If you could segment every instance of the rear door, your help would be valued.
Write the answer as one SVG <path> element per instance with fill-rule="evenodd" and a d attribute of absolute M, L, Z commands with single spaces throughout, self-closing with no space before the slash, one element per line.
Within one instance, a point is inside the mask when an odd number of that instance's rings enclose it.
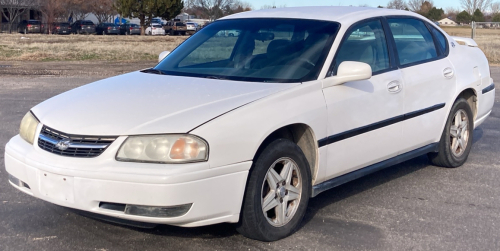
<path fill-rule="evenodd" d="M 400 121 L 403 110 L 403 81 L 401 73 L 394 61 L 394 57 L 390 49 L 385 32 L 388 28 L 383 25 L 382 19 L 369 19 L 353 25 L 346 33 L 334 59 L 333 66 L 328 75 L 334 76 L 339 65 L 345 61 L 355 61 L 367 63 L 372 67 L 373 76 L 369 80 L 351 82 L 323 89 L 328 111 L 328 138 L 320 140 L 319 147 L 327 147 L 328 157 L 328 168 L 325 179 L 329 179 L 396 156 L 400 148 L 402 127 Z M 328 78 L 323 81 L 327 82 Z"/>
<path fill-rule="evenodd" d="M 434 38 L 439 34 L 433 30 L 431 25 L 422 20 L 411 17 L 396 17 L 387 19 L 391 32 L 390 38 L 395 44 L 397 58 L 402 74 L 405 88 L 404 95 L 404 116 L 401 154 L 439 141 L 447 114 L 448 107 L 453 104 L 445 103 L 450 100 L 455 88 L 454 67 L 448 59 L 448 47 L 447 43 Z"/>

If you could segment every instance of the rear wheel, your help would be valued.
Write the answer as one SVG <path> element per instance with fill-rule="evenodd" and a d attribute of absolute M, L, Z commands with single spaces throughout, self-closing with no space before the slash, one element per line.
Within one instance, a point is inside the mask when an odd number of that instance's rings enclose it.
<path fill-rule="evenodd" d="M 148 35 L 152 35 L 152 32 L 150 31 L 149 30 Z"/>
<path fill-rule="evenodd" d="M 434 165 L 451 168 L 459 167 L 465 163 L 471 150 L 473 137 L 473 114 L 468 102 L 464 98 L 459 98 L 455 103 L 452 108 L 440 141 L 438 153 L 429 153 L 428 155 L 431 161 Z"/>
<path fill-rule="evenodd" d="M 290 140 L 282 139 L 278 139 L 267 146 L 254 163 L 253 167 L 250 171 L 242 208 L 240 221 L 237 226 L 237 230 L 243 235 L 249 238 L 264 241 L 274 241 L 285 237 L 296 231 L 302 220 L 306 210 L 311 190 L 311 176 L 308 162 L 300 148 Z"/>

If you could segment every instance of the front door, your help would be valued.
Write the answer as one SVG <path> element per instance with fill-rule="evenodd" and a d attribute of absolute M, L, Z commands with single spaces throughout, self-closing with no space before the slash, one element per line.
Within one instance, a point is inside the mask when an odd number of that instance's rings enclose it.
<path fill-rule="evenodd" d="M 381 19 L 370 19 L 354 25 L 347 31 L 335 57 L 330 75 L 334 76 L 339 65 L 345 61 L 355 61 L 367 63 L 372 67 L 373 76 L 369 80 L 350 82 L 337 86 L 323 89 L 328 111 L 328 131 L 329 137 L 319 141 L 320 147 L 327 147 L 328 161 L 328 167 L 325 179 L 329 179 L 384 160 L 396 156 L 401 146 L 402 127 L 400 121 L 403 111 L 403 99 L 404 95 L 403 78 L 400 70 L 396 66 L 394 60 L 390 60 L 392 53 L 389 49 Z M 326 77 L 325 82 L 330 81 Z"/>

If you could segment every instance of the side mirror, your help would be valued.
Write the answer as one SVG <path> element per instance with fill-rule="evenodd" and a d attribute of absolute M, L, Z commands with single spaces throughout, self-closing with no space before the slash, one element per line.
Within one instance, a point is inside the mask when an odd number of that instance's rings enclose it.
<path fill-rule="evenodd" d="M 161 62 L 164 58 L 168 56 L 169 53 L 170 55 L 170 51 L 164 51 L 159 54 L 158 62 Z"/>
<path fill-rule="evenodd" d="M 362 62 L 349 61 L 345 61 L 340 64 L 337 71 L 337 75 L 324 80 L 323 88 L 327 88 L 333 86 L 340 85 L 348 82 L 355 81 L 365 80 L 370 79 L 372 75 L 372 71 L 371 66 L 367 64 Z"/>

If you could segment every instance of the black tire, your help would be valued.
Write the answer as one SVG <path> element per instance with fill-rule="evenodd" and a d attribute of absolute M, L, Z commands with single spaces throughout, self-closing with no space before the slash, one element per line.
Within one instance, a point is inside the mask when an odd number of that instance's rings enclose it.
<path fill-rule="evenodd" d="M 170 36 L 174 36 L 174 34 L 173 30 L 170 30 L 169 33 Z"/>
<path fill-rule="evenodd" d="M 289 140 L 285 139 L 278 139 L 269 144 L 261 153 L 254 162 L 249 174 L 241 212 L 240 215 L 240 220 L 236 227 L 237 231 L 243 235 L 249 238 L 262 241 L 275 241 L 286 237 L 295 232 L 298 228 L 306 212 L 308 202 L 311 192 L 311 174 L 308 162 L 302 151 L 296 144 Z M 282 226 L 273 226 L 264 214 L 262 207 L 262 192 L 268 171 L 272 165 L 282 158 L 286 158 L 294 161 L 300 172 L 301 192 L 299 203 L 294 214 L 290 220 Z"/>
<path fill-rule="evenodd" d="M 457 99 L 452 108 L 446 123 L 441 139 L 439 143 L 439 148 L 437 153 L 429 153 L 428 156 L 433 165 L 449 168 L 454 168 L 462 166 L 466 162 L 472 146 L 473 138 L 473 132 L 474 120 L 472 111 L 468 101 L 462 98 Z M 456 115 L 458 111 L 463 111 L 467 117 L 468 123 L 467 129 L 464 131 L 468 131 L 468 136 L 466 140 L 466 146 L 462 153 L 458 156 L 453 153 L 452 146 L 452 141 L 451 128 Z"/>
<path fill-rule="evenodd" d="M 148 34 L 149 35 L 151 36 L 152 35 L 152 31 L 149 31 Z"/>

